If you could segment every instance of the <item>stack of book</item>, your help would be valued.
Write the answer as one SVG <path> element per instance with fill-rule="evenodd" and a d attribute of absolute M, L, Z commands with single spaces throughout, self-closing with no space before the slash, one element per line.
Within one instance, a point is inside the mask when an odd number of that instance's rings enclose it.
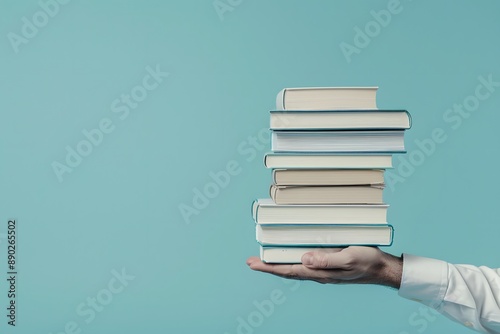
<path fill-rule="evenodd" d="M 388 205 L 383 202 L 384 170 L 392 167 L 392 154 L 405 152 L 403 132 L 411 127 L 411 118 L 407 110 L 377 110 L 376 99 L 377 87 L 323 87 L 319 88 L 286 88 L 277 95 L 276 110 L 270 112 L 271 136 L 271 153 L 266 154 L 264 161 L 265 166 L 272 169 L 272 183 L 269 198 L 255 200 L 251 209 L 256 225 L 256 236 L 260 246 L 261 260 L 268 263 L 300 263 L 303 254 L 319 248 L 355 245 L 388 246 L 393 242 L 393 227 L 386 222 Z"/>

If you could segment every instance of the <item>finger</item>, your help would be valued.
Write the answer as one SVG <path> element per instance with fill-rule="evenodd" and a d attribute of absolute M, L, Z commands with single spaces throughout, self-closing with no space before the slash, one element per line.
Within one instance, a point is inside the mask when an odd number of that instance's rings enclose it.
<path fill-rule="evenodd" d="M 291 266 L 293 265 L 282 264 L 276 265 L 278 264 L 270 264 L 262 262 L 259 257 L 250 257 L 247 261 L 247 265 L 253 270 L 260 271 L 268 273 L 282 273 L 291 271 Z"/>
<path fill-rule="evenodd" d="M 258 257 L 252 257 L 247 260 L 247 263 L 253 271 L 254 270 L 259 271 L 276 275 L 281 277 L 299 279 L 312 279 L 317 278 L 318 274 L 315 270 L 307 268 L 300 264 L 270 264 L 262 262 Z"/>
<path fill-rule="evenodd" d="M 259 262 L 261 261 L 259 257 L 254 256 L 249 258 L 248 258 L 246 262 L 247 265 L 250 266 L 251 266 L 251 264 L 255 262 Z"/>
<path fill-rule="evenodd" d="M 352 255 L 345 251 L 344 252 L 345 248 L 338 248 L 334 249 L 322 250 L 313 252 L 309 252 L 303 255 L 302 259 L 302 263 L 308 268 L 325 269 L 340 269 L 345 270 L 350 269 L 353 260 Z"/>

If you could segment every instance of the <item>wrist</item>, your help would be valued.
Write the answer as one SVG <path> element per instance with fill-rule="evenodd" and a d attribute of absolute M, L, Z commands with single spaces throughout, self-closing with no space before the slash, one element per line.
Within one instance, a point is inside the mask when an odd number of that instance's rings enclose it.
<path fill-rule="evenodd" d="M 379 284 L 391 287 L 395 289 L 399 289 L 401 284 L 403 264 L 403 260 L 402 256 L 398 257 L 381 251 L 381 264 L 378 269 L 376 273 L 378 284 Z"/>

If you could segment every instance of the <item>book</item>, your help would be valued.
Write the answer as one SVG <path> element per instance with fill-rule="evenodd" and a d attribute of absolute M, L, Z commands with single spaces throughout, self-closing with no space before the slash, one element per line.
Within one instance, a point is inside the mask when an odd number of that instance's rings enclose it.
<path fill-rule="evenodd" d="M 324 250 L 325 251 L 332 249 L 339 248 L 337 247 L 298 247 L 276 246 L 260 246 L 260 259 L 265 263 L 295 264 L 300 264 L 303 255 L 310 252 L 320 251 Z"/>
<path fill-rule="evenodd" d="M 355 205 L 278 205 L 270 198 L 255 200 L 252 205 L 252 216 L 255 222 L 259 224 L 293 224 L 297 223 L 302 224 L 383 224 L 387 222 L 387 211 L 389 206 L 385 204 Z"/>
<path fill-rule="evenodd" d="M 392 162 L 392 155 L 388 154 L 374 154 L 326 153 L 296 153 L 290 152 L 288 153 L 267 153 L 264 158 L 264 165 L 268 168 L 291 168 L 300 169 L 327 168 L 332 169 L 336 168 L 363 169 L 388 169 L 393 167 Z"/>
<path fill-rule="evenodd" d="M 310 87 L 306 88 L 285 88 L 278 93 L 276 99 L 276 110 L 338 110 L 361 109 L 377 109 L 376 102 L 376 94 L 378 87 Z"/>
<path fill-rule="evenodd" d="M 316 251 L 323 248 L 317 247 L 290 247 L 268 246 L 260 246 L 260 259 L 265 263 L 276 263 L 287 264 L 302 263 L 301 260 L 302 256 L 306 253 Z"/>
<path fill-rule="evenodd" d="M 383 185 L 358 186 L 283 186 L 271 185 L 270 190 L 270 196 L 276 204 L 383 204 Z"/>
<path fill-rule="evenodd" d="M 328 130 L 356 130 L 375 129 L 379 130 L 386 129 L 409 129 L 411 126 L 411 116 L 406 110 L 334 110 L 312 111 L 300 111 L 296 110 L 288 111 L 270 111 L 270 128 L 274 130 L 313 130 L 317 129 Z"/>
<path fill-rule="evenodd" d="M 295 263 L 299 264 L 303 255 L 310 252 L 325 250 L 336 248 L 337 247 L 298 247 L 276 246 L 264 246 L 260 245 L 260 259 L 265 263 L 295 264 Z"/>
<path fill-rule="evenodd" d="M 274 169 L 272 172 L 272 180 L 274 184 L 279 185 L 369 185 L 384 184 L 384 170 L 366 169 L 357 169 L 353 170 L 349 169 Z"/>
<path fill-rule="evenodd" d="M 387 224 L 379 225 L 286 225 L 263 225 L 257 224 L 256 229 L 256 240 L 263 246 L 273 245 L 274 246 L 335 246 L 358 245 L 373 246 L 386 246 L 391 245 L 393 238 L 393 227 Z"/>
<path fill-rule="evenodd" d="M 273 152 L 380 152 L 405 153 L 404 138 L 404 130 L 394 130 L 392 131 L 272 131 L 271 144 Z"/>

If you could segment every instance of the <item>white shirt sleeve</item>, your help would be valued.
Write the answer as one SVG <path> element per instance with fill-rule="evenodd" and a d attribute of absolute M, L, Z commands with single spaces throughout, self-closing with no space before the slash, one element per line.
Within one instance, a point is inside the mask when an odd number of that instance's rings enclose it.
<path fill-rule="evenodd" d="M 478 267 L 470 265 L 455 265 L 439 260 L 403 254 L 403 271 L 401 285 L 399 291 L 400 296 L 420 302 L 435 309 L 451 319 L 479 332 L 500 334 L 500 269 L 493 269 L 483 266 Z"/>

